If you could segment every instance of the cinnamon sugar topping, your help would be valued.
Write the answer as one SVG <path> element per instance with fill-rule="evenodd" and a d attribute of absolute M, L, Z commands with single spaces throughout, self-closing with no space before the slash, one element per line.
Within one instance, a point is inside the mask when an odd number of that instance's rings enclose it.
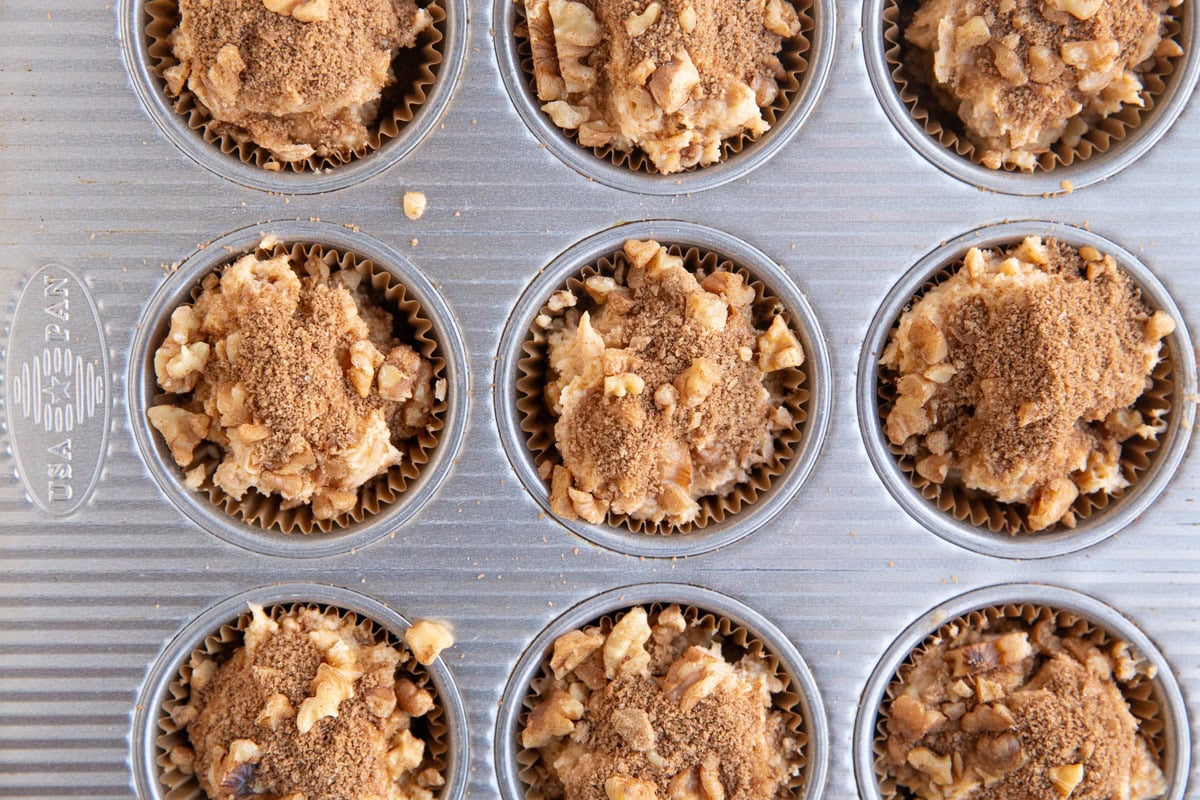
<path fill-rule="evenodd" d="M 378 113 L 382 89 L 395 81 L 390 65 L 398 49 L 413 47 L 418 34 L 432 23 L 429 13 L 407 0 L 179 0 L 180 22 L 170 41 L 179 64 L 165 71 L 169 93 L 179 95 L 186 85 L 212 116 L 211 128 L 219 134 L 228 134 L 240 141 L 251 140 L 270 151 L 281 162 L 303 161 L 313 156 L 345 156 L 363 147 Z"/>
<path fill-rule="evenodd" d="M 306 608 L 272 617 L 256 606 L 251 606 L 253 616 L 242 645 L 222 664 L 202 655 L 193 657 L 187 704 L 174 707 L 172 717 L 187 728 L 188 745 L 171 750 L 172 764 L 192 770 L 205 793 L 213 800 L 242 800 L 259 796 L 340 800 L 429 800 L 445 780 L 428 748 L 430 740 L 423 718 L 434 706 L 434 697 L 404 674 L 405 654 L 372 635 L 367 624 L 354 625 L 332 613 Z"/>
<path fill-rule="evenodd" d="M 1064 243 L 1030 238 L 1004 252 L 969 250 L 962 268 L 947 281 L 927 292 L 901 319 L 881 360 L 899 394 L 887 417 L 887 438 L 916 459 L 917 473 L 931 482 L 956 484 L 989 493 L 1002 502 L 1028 505 L 1027 523 L 1033 531 L 1074 520 L 1069 509 L 1079 493 L 1118 492 L 1128 484 L 1120 468 L 1121 443 L 1134 437 L 1152 440 L 1163 427 L 1162 419 L 1145 417 L 1133 408 L 1160 358 L 1161 341 L 1175 326 L 1164 312 L 1151 312 L 1126 274 L 1111 259 L 1090 248 L 1075 249 Z"/>
<path fill-rule="evenodd" d="M 784 687 L 764 659 L 746 655 L 734 663 L 725 659 L 716 632 L 686 621 L 676 605 L 652 616 L 639 606 L 620 617 L 607 635 L 597 626 L 569 633 L 557 639 L 551 661 L 555 681 L 542 689 L 522 733 L 523 746 L 538 750 L 541 760 L 533 767 L 534 790 L 549 800 L 638 800 L 646 798 L 773 800 L 787 795 L 787 782 L 798 773 L 798 744 L 771 698 Z"/>
<path fill-rule="evenodd" d="M 609 511 L 643 519 L 681 524 L 697 518 L 700 497 L 727 492 L 773 455 L 775 433 L 793 424 L 772 374 L 800 366 L 805 356 L 795 336 L 777 315 L 765 332 L 756 328 L 752 305 L 756 293 L 736 274 L 720 271 L 704 276 L 687 271 L 682 260 L 654 242 L 628 241 L 623 252 L 629 263 L 616 277 L 596 276 L 587 279 L 585 298 L 564 290 L 550 300 L 544 326 L 548 327 L 550 376 L 544 395 L 548 407 L 558 419 L 553 432 L 562 463 L 551 468 L 552 504 L 558 514 L 600 523 Z"/>
<path fill-rule="evenodd" d="M 180 467 L 190 468 L 205 440 L 223 451 L 222 461 L 210 478 L 223 491 L 238 500 L 252 487 L 265 494 L 279 493 L 286 508 L 311 502 L 314 517 L 330 520 L 356 506 L 359 486 L 403 460 L 397 444 L 415 436 L 428 422 L 435 396 L 431 364 L 394 336 L 391 314 L 373 305 L 354 270 L 331 271 L 325 261 L 314 256 L 294 269 L 287 254 L 267 258 L 260 252 L 242 257 L 218 275 L 208 276 L 194 305 L 181 307 L 172 314 L 170 333 L 154 357 L 159 386 L 178 397 L 150 408 L 149 420 L 163 435 Z"/>

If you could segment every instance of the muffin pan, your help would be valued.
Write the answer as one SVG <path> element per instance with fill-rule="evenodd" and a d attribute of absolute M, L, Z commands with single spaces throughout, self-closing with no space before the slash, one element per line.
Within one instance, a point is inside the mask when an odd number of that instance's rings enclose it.
<path fill-rule="evenodd" d="M 4 421 L 0 441 L 0 790 L 5 797 L 150 797 L 144 748 L 148 706 L 170 662 L 212 608 L 235 618 L 248 590 L 302 582 L 302 600 L 350 607 L 387 624 L 380 607 L 452 623 L 457 641 L 438 662 L 462 697 L 462 795 L 490 799 L 512 790 L 497 752 L 499 723 L 512 712 L 504 690 L 527 667 L 521 656 L 567 611 L 600 596 L 608 609 L 681 597 L 678 585 L 732 599 L 746 620 L 766 620 L 807 666 L 828 722 L 825 798 L 858 798 L 855 724 L 879 704 L 871 675 L 912 621 L 953 612 L 963 593 L 999 585 L 1005 599 L 1051 603 L 1040 586 L 1049 583 L 1098 600 L 1105 625 L 1132 625 L 1146 637 L 1139 642 L 1181 689 L 1174 791 L 1200 786 L 1196 745 L 1186 735 L 1200 717 L 1200 629 L 1195 610 L 1200 583 L 1200 460 L 1191 434 L 1197 393 L 1193 350 L 1178 336 L 1178 429 L 1160 451 L 1162 484 L 1087 548 L 1044 557 L 993 557 L 939 537 L 907 512 L 875 470 L 861 406 L 862 358 L 879 316 L 894 318 L 899 284 L 944 243 L 982 241 L 1007 219 L 1091 231 L 1142 262 L 1190 328 L 1200 305 L 1194 220 L 1200 213 L 1200 109 L 1188 101 L 1197 61 L 1186 54 L 1177 90 L 1154 109 L 1162 138 L 1139 135 L 1105 156 L 1143 152 L 1104 180 L 1054 171 L 1052 185 L 983 191 L 931 164 L 893 124 L 873 86 L 864 49 L 878 30 L 871 3 L 829 2 L 825 44 L 813 43 L 812 62 L 828 64 L 829 78 L 798 133 L 748 174 L 750 149 L 721 167 L 620 190 L 563 163 L 546 134 L 533 133 L 506 89 L 516 77 L 502 50 L 508 0 L 455 6 L 445 35 L 462 56 L 445 60 L 437 88 L 445 108 L 396 163 L 388 149 L 320 175 L 257 173 L 147 109 L 133 0 L 111 5 L 14 1 L 0 8 L 0 254 Z M 702 229 L 715 250 L 734 242 L 775 266 L 807 308 L 790 304 L 811 337 L 808 365 L 827 353 L 826 372 L 808 375 L 827 392 L 824 439 L 801 486 L 749 535 L 663 558 L 581 536 L 546 514 L 507 434 L 504 358 L 529 302 L 563 265 L 603 236 L 609 253 L 627 236 L 653 234 L 671 242 Z M 287 540 L 201 513 L 205 497 L 185 494 L 138 409 L 148 401 L 144 360 L 162 313 L 187 294 L 195 276 L 253 245 L 261 231 L 316 240 L 372 258 L 420 296 L 456 369 L 437 475 L 382 516 L 348 532 Z M 402 196 L 424 191 L 429 209 L 417 222 L 404 217 Z M 1043 199 L 1065 177 L 1076 191 Z M 1184 21 L 1189 37 L 1195 5 L 1187 0 Z"/>

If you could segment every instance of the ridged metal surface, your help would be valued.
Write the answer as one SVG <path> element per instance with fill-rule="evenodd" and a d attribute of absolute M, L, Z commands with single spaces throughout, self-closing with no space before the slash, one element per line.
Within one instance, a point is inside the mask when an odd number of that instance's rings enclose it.
<path fill-rule="evenodd" d="M 1041 561 L 1017 562 L 972 554 L 925 531 L 896 505 L 872 469 L 862 443 L 853 399 L 860 346 L 874 312 L 906 269 L 943 241 L 990 222 L 1031 217 L 1087 226 L 1140 256 L 1169 289 L 1194 329 L 1199 306 L 1200 112 L 1194 100 L 1156 148 L 1116 177 L 1065 197 L 1024 198 L 980 192 L 942 173 L 910 148 L 889 122 L 872 92 L 861 50 L 860 3 L 841 0 L 832 74 L 818 107 L 792 142 L 751 177 L 690 197 L 641 197 L 589 182 L 541 147 L 513 109 L 495 65 L 489 3 L 472 2 L 466 65 L 443 121 L 403 162 L 368 182 L 330 195 L 283 197 L 242 188 L 195 165 L 166 139 L 140 105 L 122 61 L 115 4 L 9 0 L 0 5 L 0 309 L 4 344 L 23 282 L 50 261 L 64 264 L 87 281 L 108 341 L 113 419 L 101 478 L 92 499 L 71 517 L 50 518 L 27 498 L 11 454 L 11 430 L 0 437 L 0 797 L 133 797 L 130 732 L 137 695 L 153 661 L 187 621 L 226 597 L 270 582 L 301 581 L 342 585 L 386 603 L 409 618 L 434 617 L 452 621 L 459 643 L 444 655 L 464 698 L 471 738 L 470 798 L 497 798 L 492 749 L 498 703 L 510 670 L 539 631 L 571 605 L 619 585 L 658 580 L 698 584 L 738 598 L 779 626 L 811 668 L 829 713 L 831 758 L 827 798 L 855 798 L 851 740 L 858 700 L 875 665 L 895 637 L 928 609 L 966 590 L 1002 582 L 1050 582 L 1091 594 L 1128 615 L 1160 648 L 1180 680 L 1194 726 L 1200 715 L 1200 464 L 1194 437 L 1182 466 L 1158 502 L 1126 531 L 1087 550 Z M 407 526 L 357 552 L 317 560 L 273 559 L 226 544 L 187 520 L 159 491 L 134 447 L 123 376 L 135 323 L 173 264 L 221 234 L 263 221 L 315 218 L 354 226 L 404 252 L 444 295 L 465 338 L 470 372 L 469 422 L 460 458 L 439 492 Z M 493 362 L 507 315 L 536 273 L 571 244 L 617 222 L 651 218 L 684 219 L 728 231 L 776 259 L 808 298 L 829 341 L 835 407 L 821 458 L 794 500 L 770 525 L 724 550 L 678 561 L 642 560 L 599 549 L 553 523 L 523 491 L 500 445 L 493 409 Z M 430 211 L 415 224 L 402 216 L 400 198 L 414 188 L 428 194 Z M 1194 742 L 1191 795 L 1200 789 Z"/>

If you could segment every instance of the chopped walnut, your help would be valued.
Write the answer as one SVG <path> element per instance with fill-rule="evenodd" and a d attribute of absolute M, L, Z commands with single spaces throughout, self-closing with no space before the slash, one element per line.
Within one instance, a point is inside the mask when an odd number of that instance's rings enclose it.
<path fill-rule="evenodd" d="M 428 665 L 433 663 L 441 652 L 454 644 L 454 638 L 450 631 L 442 625 L 428 620 L 418 620 L 405 631 L 405 640 L 418 662 L 423 665 Z"/>

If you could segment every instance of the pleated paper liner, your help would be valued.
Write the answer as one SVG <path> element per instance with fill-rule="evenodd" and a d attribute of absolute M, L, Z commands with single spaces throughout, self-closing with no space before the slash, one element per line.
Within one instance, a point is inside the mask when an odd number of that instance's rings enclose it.
<path fill-rule="evenodd" d="M 778 56 L 786 73 L 778 82 L 779 94 L 770 105 L 762 108 L 762 117 L 773 129 L 784 113 L 798 97 L 805 73 L 809 70 L 808 53 L 812 45 L 811 34 L 814 28 L 813 0 L 794 0 L 793 5 L 799 16 L 800 30 L 795 36 L 784 40 Z M 649 157 L 638 146 L 629 151 L 619 150 L 609 145 L 589 148 L 578 144 L 578 130 L 559 129 L 563 135 L 583 149 L 592 151 L 596 157 L 618 166 L 625 166 L 633 172 L 661 176 Z M 524 0 L 516 0 L 516 21 L 513 33 L 522 75 L 535 105 L 539 110 L 542 103 L 538 101 Z M 760 137 L 743 132 L 723 141 L 721 162 L 732 158 Z M 698 165 L 663 177 L 669 178 L 705 168 Z"/>
<path fill-rule="evenodd" d="M 699 498 L 700 512 L 694 521 L 680 525 L 636 519 L 628 515 L 609 512 L 606 522 L 613 527 L 624 527 L 635 533 L 656 534 L 690 533 L 720 522 L 750 506 L 783 474 L 807 433 L 811 383 L 802 366 L 768 375 L 768 389 L 775 389 L 795 421 L 794 427 L 777 435 L 774 452 L 769 460 L 754 467 L 747 481 L 738 484 L 726 495 L 710 495 Z M 533 324 L 521 349 L 525 354 L 518 363 L 517 398 L 516 406 L 522 430 L 539 471 L 547 464 L 561 464 L 554 437 L 555 419 L 544 402 L 544 390 L 549 372 L 546 331 Z M 764 331 L 774 313 L 784 313 L 784 321 L 792 324 L 778 299 L 769 293 L 768 288 L 744 269 L 714 253 L 670 244 L 669 252 L 684 259 L 686 268 L 695 273 L 710 274 L 717 270 L 739 274 L 755 292 L 753 324 Z M 580 309 L 587 309 L 590 302 L 583 281 L 593 275 L 615 276 L 621 286 L 628 262 L 623 252 L 619 250 L 611 255 L 585 267 L 564 285 L 580 299 Z M 539 314 L 560 315 L 543 305 Z M 814 355 L 810 352 L 805 352 L 806 361 Z"/>
<path fill-rule="evenodd" d="M 205 800 L 206 794 L 194 775 L 185 774 L 172 764 L 169 753 L 176 746 L 190 746 L 185 727 L 178 725 L 171 714 L 177 709 L 187 705 L 190 697 L 191 658 L 208 657 L 224 664 L 242 644 L 244 633 L 253 617 L 247 609 L 234 620 L 224 623 L 204 640 L 181 665 L 177 677 L 170 683 L 166 697 L 158 711 L 156 741 L 160 783 L 165 789 L 164 800 Z M 433 766 L 447 780 L 448 729 L 446 724 L 444 703 L 426 670 L 417 663 L 405 644 L 377 623 L 346 610 L 324 604 L 288 603 L 264 607 L 264 611 L 273 620 L 304 609 L 336 613 L 340 619 L 369 633 L 375 641 L 386 641 L 403 653 L 397 672 L 431 693 L 434 698 L 434 708 L 424 716 L 413 720 L 414 735 L 424 741 Z"/>
<path fill-rule="evenodd" d="M 1006 619 L 1018 620 L 1029 629 L 1042 621 L 1052 621 L 1060 635 L 1078 637 L 1100 648 L 1123 642 L 1092 621 L 1075 613 L 1029 603 L 1012 602 L 977 610 L 947 622 L 915 649 L 900 667 L 887 688 L 877 719 L 873 749 L 875 757 L 874 767 L 882 800 L 908 800 L 912 796 L 897 784 L 889 769 L 887 759 L 888 711 L 915 659 L 930 647 L 945 639 L 952 638 L 955 626 L 985 630 Z M 1139 723 L 1139 733 L 1149 744 L 1158 764 L 1162 766 L 1166 745 L 1163 734 L 1162 708 L 1154 698 L 1152 680 L 1139 671 L 1127 682 L 1117 681 L 1118 687 L 1129 704 L 1131 713 Z M 1134 658 L 1144 661 L 1145 655 L 1134 651 L 1131 645 L 1130 649 Z"/>
<path fill-rule="evenodd" d="M 960 118 L 940 101 L 932 86 L 932 75 L 927 62 L 930 57 L 904 39 L 904 31 L 920 5 L 919 0 L 885 0 L 882 20 L 885 58 L 896 91 L 913 118 L 929 135 L 947 149 L 977 165 L 982 165 L 982 154 L 968 137 Z M 1060 140 L 1038 158 L 1034 172 L 1048 172 L 1106 152 L 1137 134 L 1137 130 L 1166 89 L 1176 69 L 1176 58 L 1154 56 L 1143 64 L 1141 74 L 1143 107 L 1124 105 L 1120 111 L 1091 125 L 1077 145 L 1071 146 Z M 1179 39 L 1183 28 L 1180 16 L 1182 7 L 1167 10 L 1168 17 L 1163 29 L 1163 39 L 1187 45 Z M 1021 172 L 1013 165 L 1004 165 L 1001 169 L 1011 172 Z"/>
<path fill-rule="evenodd" d="M 682 606 L 681 611 L 690 629 L 694 624 L 708 633 L 715 632 L 726 660 L 732 663 L 747 655 L 755 659 L 764 658 L 771 674 L 782 681 L 784 689 L 773 695 L 774 709 L 782 713 L 787 729 L 796 740 L 798 748 L 792 765 L 798 768 L 797 774 L 787 784 L 789 795 L 799 796 L 806 782 L 808 765 L 807 754 L 810 732 L 798 709 L 801 699 L 799 688 L 794 686 L 787 672 L 781 668 L 779 658 L 749 631 L 718 614 L 692 606 Z M 526 800 L 544 800 L 545 795 L 538 789 L 551 774 L 541 762 L 540 752 L 520 747 L 516 755 L 519 776 L 526 789 Z M 523 701 L 522 711 L 518 719 L 518 731 L 524 730 L 530 713 L 543 694 L 555 682 L 549 661 L 551 653 L 546 652 L 539 676 L 534 679 Z M 627 610 L 607 614 L 579 629 L 597 625 L 606 636 Z M 644 605 L 652 622 L 669 604 L 654 603 Z M 570 631 L 562 630 L 560 636 Z"/>
<path fill-rule="evenodd" d="M 916 472 L 916 457 L 905 454 L 902 447 L 884 440 L 905 479 L 927 500 L 942 512 L 958 520 L 992 532 L 1034 536 L 1070 530 L 1060 522 L 1040 531 L 1030 531 L 1026 521 L 1027 505 L 1017 503 L 1002 503 L 986 492 L 970 489 L 952 480 L 937 485 Z M 1175 389 L 1170 352 L 1164 343 L 1160 351 L 1162 358 L 1151 373 L 1151 385 L 1132 406 L 1148 420 L 1153 412 L 1166 425 L 1169 421 Z M 1136 436 L 1122 443 L 1119 465 L 1130 489 L 1150 467 L 1155 453 L 1160 447 L 1160 441 Z M 1079 495 L 1071 507 L 1077 522 L 1102 513 L 1113 504 L 1121 493 L 1100 492 Z M 877 369 L 877 408 L 883 430 L 886 430 L 886 419 L 897 397 L 894 372 L 879 365 Z M 933 276 L 912 299 L 914 303 L 930 290 L 945 281 L 961 267 L 961 261 Z M 898 325 L 898 318 L 892 325 L 889 342 Z"/>
<path fill-rule="evenodd" d="M 393 443 L 402 453 L 401 462 L 360 487 L 358 506 L 334 519 L 318 520 L 308 504 L 286 509 L 279 495 L 265 495 L 252 488 L 239 500 L 227 494 L 213 482 L 212 477 L 223 456 L 223 450 L 209 441 L 201 444 L 189 469 L 204 465 L 205 477 L 199 491 L 207 495 L 211 502 L 233 517 L 266 530 L 275 529 L 285 533 L 326 533 L 377 514 L 387 506 L 402 500 L 409 484 L 419 476 L 439 442 L 445 424 L 446 398 L 435 399 L 431 417 L 426 428 L 410 439 Z M 337 268 L 359 272 L 372 288 L 371 295 L 377 305 L 393 314 L 397 338 L 413 347 L 433 366 L 433 381 L 445 380 L 446 364 L 424 309 L 390 273 L 353 253 L 325 247 L 319 244 L 276 243 L 268 257 L 288 255 L 293 269 L 303 276 L 303 265 L 311 258 L 318 259 L 332 269 Z M 159 393 L 153 399 L 151 405 L 178 402 L 179 396 Z M 202 287 L 199 282 L 192 290 L 192 301 L 197 298 Z"/>
<path fill-rule="evenodd" d="M 377 122 L 368 127 L 369 142 L 351 153 L 326 156 L 315 155 L 303 161 L 280 162 L 267 149 L 242 136 L 236 136 L 230 130 L 215 131 L 210 112 L 185 85 L 180 95 L 174 102 L 175 111 L 186 118 L 189 127 L 213 147 L 248 164 L 275 171 L 317 172 L 336 167 L 373 152 L 400 133 L 426 101 L 429 89 L 435 82 L 444 57 L 443 50 L 447 15 L 441 0 L 430 0 L 424 7 L 433 18 L 433 25 L 418 35 L 415 47 L 401 48 L 391 64 L 397 81 L 383 90 Z M 159 91 L 166 93 L 165 71 L 179 63 L 167 39 L 180 22 L 178 0 L 147 0 L 144 6 L 145 33 L 152 70 L 159 80 Z"/>

